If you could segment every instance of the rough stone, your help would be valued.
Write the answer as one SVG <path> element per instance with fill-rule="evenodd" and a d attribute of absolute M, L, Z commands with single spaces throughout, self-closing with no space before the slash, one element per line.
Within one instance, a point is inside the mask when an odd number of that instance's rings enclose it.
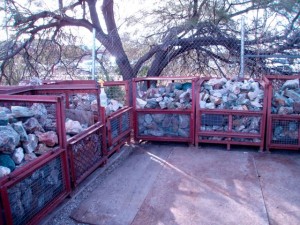
<path fill-rule="evenodd" d="M 48 113 L 46 108 L 44 104 L 40 103 L 35 103 L 31 106 L 30 110 L 33 112 L 34 116 L 43 127 L 46 123 L 47 119 L 47 115 Z"/>
<path fill-rule="evenodd" d="M 16 167 L 15 162 L 13 160 L 9 155 L 5 154 L 0 154 L 0 166 L 6 167 L 10 169 L 12 171 L 14 171 Z"/>
<path fill-rule="evenodd" d="M 13 153 L 12 156 L 12 158 L 15 163 L 16 164 L 18 165 L 19 163 L 20 165 L 24 158 L 24 152 L 23 148 L 19 147 L 20 148 L 16 148 Z"/>
<path fill-rule="evenodd" d="M 300 94 L 293 90 L 286 89 L 284 93 L 286 97 L 288 97 L 295 101 L 296 102 L 300 102 Z"/>
<path fill-rule="evenodd" d="M 280 107 L 278 110 L 278 114 L 287 115 L 288 114 L 292 114 L 294 111 L 292 107 Z"/>
<path fill-rule="evenodd" d="M 4 126 L 8 125 L 8 117 L 6 112 L 2 111 L 0 111 L 0 126 Z"/>
<path fill-rule="evenodd" d="M 36 154 L 32 152 L 33 153 L 26 153 L 24 158 L 26 162 L 27 161 L 31 161 L 37 158 Z"/>
<path fill-rule="evenodd" d="M 83 131 L 83 129 L 81 125 L 78 121 L 74 121 L 70 119 L 68 119 L 65 124 L 66 129 L 66 133 L 71 135 L 75 135 Z"/>
<path fill-rule="evenodd" d="M 53 131 L 48 131 L 50 132 L 40 133 L 41 132 L 37 133 L 36 134 L 39 140 L 39 142 L 44 144 L 49 147 L 54 147 L 57 143 L 58 145 L 58 138 L 57 133 Z"/>
<path fill-rule="evenodd" d="M 9 168 L 2 166 L 0 166 L 0 178 L 1 178 L 11 173 L 11 170 Z"/>
<path fill-rule="evenodd" d="M 20 120 L 19 122 L 15 123 L 12 124 L 13 129 L 20 135 L 20 141 L 28 141 L 28 133 L 27 135 L 25 128 L 24 130 L 23 124 Z"/>
<path fill-rule="evenodd" d="M 23 126 L 28 133 L 33 133 L 37 131 L 44 132 L 45 132 L 43 128 L 36 118 L 32 117 L 30 118 L 24 123 L 23 122 Z"/>
<path fill-rule="evenodd" d="M 29 117 L 33 117 L 34 115 L 34 114 L 28 107 L 16 106 L 11 106 L 11 111 L 13 115 L 17 118 Z"/>
<path fill-rule="evenodd" d="M 167 107 L 167 103 L 162 101 L 163 102 L 159 102 L 159 105 L 161 109 L 166 109 Z"/>
<path fill-rule="evenodd" d="M 145 122 L 148 124 L 150 124 L 153 120 L 151 115 L 150 114 L 146 114 L 145 117 Z"/>
<path fill-rule="evenodd" d="M 26 153 L 33 153 L 31 152 L 35 151 L 36 148 L 38 144 L 38 138 L 37 136 L 33 134 L 29 134 L 28 137 L 28 141 L 23 142 L 23 148 Z"/>
<path fill-rule="evenodd" d="M 40 143 L 34 152 L 36 155 L 41 155 L 46 153 L 51 150 L 53 149 L 51 148 L 50 148 L 46 145 L 42 143 Z"/>
<path fill-rule="evenodd" d="M 292 89 L 299 89 L 299 79 L 294 79 L 292 80 L 287 80 L 282 86 L 282 88 L 283 90 L 287 88 Z"/>
<path fill-rule="evenodd" d="M 3 152 L 12 153 L 16 147 L 19 143 L 20 139 L 20 135 L 10 126 L 0 126 L 0 152 Z"/>

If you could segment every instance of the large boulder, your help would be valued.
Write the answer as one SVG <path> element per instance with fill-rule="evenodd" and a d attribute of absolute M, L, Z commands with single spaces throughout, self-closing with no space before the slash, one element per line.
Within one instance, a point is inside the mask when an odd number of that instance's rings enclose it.
<path fill-rule="evenodd" d="M 3 152 L 12 153 L 20 141 L 20 135 L 10 126 L 0 126 L 0 152 Z"/>

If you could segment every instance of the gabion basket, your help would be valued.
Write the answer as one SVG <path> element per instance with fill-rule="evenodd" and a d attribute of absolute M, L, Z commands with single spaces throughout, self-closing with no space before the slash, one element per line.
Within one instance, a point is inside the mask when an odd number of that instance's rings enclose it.
<path fill-rule="evenodd" d="M 266 146 L 267 150 L 274 149 L 279 149 L 300 150 L 300 138 L 299 134 L 300 120 L 300 113 L 299 109 L 300 103 L 299 86 L 299 82 L 300 76 L 265 76 L 270 83 L 270 87 L 268 93 L 268 108 L 266 142 Z"/>
<path fill-rule="evenodd" d="M 231 81 L 231 80 L 204 78 L 198 82 L 197 88 L 196 121 L 196 128 L 195 141 L 197 146 L 201 143 L 205 143 L 226 144 L 228 151 L 231 147 L 231 145 L 238 145 L 257 146 L 262 151 L 264 148 L 264 142 L 267 102 L 267 98 L 263 97 L 267 94 L 268 85 L 266 81 L 242 80 Z M 253 88 L 261 95 L 259 101 L 255 98 L 255 94 Z"/>
<path fill-rule="evenodd" d="M 194 77 L 148 77 L 146 78 L 138 78 L 133 80 L 133 96 L 134 118 L 134 124 L 135 140 L 161 141 L 182 142 L 186 142 L 190 144 L 194 144 L 194 127 L 195 105 L 195 100 L 194 96 L 196 85 L 198 78 Z"/>

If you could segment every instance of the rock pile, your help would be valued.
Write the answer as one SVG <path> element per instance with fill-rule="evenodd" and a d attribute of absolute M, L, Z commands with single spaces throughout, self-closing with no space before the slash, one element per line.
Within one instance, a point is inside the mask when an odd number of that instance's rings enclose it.
<path fill-rule="evenodd" d="M 273 88 L 272 109 L 272 113 L 275 114 L 280 114 L 284 115 L 291 114 L 300 114 L 300 94 L 299 83 L 299 79 L 293 79 L 291 80 L 283 81 L 277 80 L 273 81 Z"/>
<path fill-rule="evenodd" d="M 0 177 L 4 176 L 30 161 L 47 152 L 56 149 L 58 145 L 58 136 L 56 132 L 56 120 L 55 115 L 48 113 L 48 110 L 55 111 L 54 109 L 50 109 L 51 107 L 47 109 L 45 105 L 40 103 L 34 103 L 31 107 L 17 106 L 11 106 L 10 108 L 4 107 L 0 107 Z M 70 119 L 66 119 L 66 132 L 69 138 L 83 131 L 86 127 L 76 121 Z"/>
<path fill-rule="evenodd" d="M 143 135 L 160 137 L 164 136 L 175 137 L 190 137 L 190 116 L 188 115 L 174 114 L 139 114 L 138 117 L 139 131 L 138 129 L 139 135 Z"/>
<path fill-rule="evenodd" d="M 263 107 L 264 91 L 262 85 L 258 82 L 254 81 L 253 79 L 245 80 L 243 82 L 232 80 L 228 80 L 225 78 L 213 78 L 203 83 L 200 92 L 200 108 L 205 109 L 220 109 L 243 110 L 260 111 Z"/>
<path fill-rule="evenodd" d="M 11 106 L 10 109 L 5 107 L 0 107 L 0 177 L 6 175 L 12 171 L 17 167 L 21 166 L 25 163 L 32 160 L 56 147 L 58 143 L 58 137 L 55 128 L 55 120 L 53 120 L 52 115 L 48 115 L 46 107 L 43 104 L 35 103 L 31 107 L 15 106 Z"/>
<path fill-rule="evenodd" d="M 139 109 L 190 109 L 192 106 L 192 83 L 181 83 L 173 82 L 175 83 L 170 83 L 166 86 L 158 86 L 154 85 L 148 89 L 144 91 L 142 91 L 143 88 L 138 86 L 137 96 L 136 101 L 136 108 Z"/>
<path fill-rule="evenodd" d="M 14 225 L 15 224 L 25 224 L 31 216 L 38 212 L 46 206 L 52 200 L 60 193 L 64 190 L 64 186 L 62 174 L 62 165 L 61 158 L 54 158 L 46 164 L 32 173 L 32 174 L 14 185 L 7 190 Z"/>

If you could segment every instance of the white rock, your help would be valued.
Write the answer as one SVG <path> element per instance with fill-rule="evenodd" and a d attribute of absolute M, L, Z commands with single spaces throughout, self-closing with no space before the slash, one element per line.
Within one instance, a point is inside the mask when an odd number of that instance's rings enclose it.
<path fill-rule="evenodd" d="M 213 78 L 211 79 L 206 83 L 209 85 L 213 86 L 217 84 L 223 85 L 227 82 L 226 78 L 219 78 L 221 79 L 217 78 Z"/>
<path fill-rule="evenodd" d="M 144 108 L 147 103 L 147 102 L 142 99 L 138 98 L 136 98 L 136 108 L 139 109 L 144 109 Z"/>
<path fill-rule="evenodd" d="M 206 102 L 204 101 L 200 101 L 200 107 L 201 109 L 205 109 L 206 107 Z"/>
<path fill-rule="evenodd" d="M 259 108 L 263 107 L 261 103 L 260 104 L 258 100 L 253 100 L 255 101 L 251 101 L 251 105 L 255 107 Z"/>
<path fill-rule="evenodd" d="M 83 131 L 83 127 L 81 125 L 78 121 L 74 121 L 70 119 L 68 119 L 65 124 L 66 129 L 66 133 L 69 134 L 74 135 L 79 133 Z"/>
<path fill-rule="evenodd" d="M 162 110 L 163 109 L 167 108 L 167 103 L 162 101 L 160 102 L 159 103 L 160 106 Z"/>
<path fill-rule="evenodd" d="M 214 103 L 206 103 L 206 108 L 209 109 L 215 109 L 216 108 Z"/>
<path fill-rule="evenodd" d="M 16 148 L 13 153 L 12 156 L 13 161 L 17 164 L 19 164 L 23 161 L 25 154 L 24 156 L 24 152 L 23 148 L 19 147 L 20 148 Z"/>
<path fill-rule="evenodd" d="M 9 168 L 2 166 L 0 166 L 0 178 L 5 176 L 9 174 L 10 174 L 11 170 Z"/>
<path fill-rule="evenodd" d="M 282 89 L 288 88 L 291 89 L 298 89 L 299 87 L 299 79 L 294 79 L 292 80 L 288 80 L 282 85 Z"/>

